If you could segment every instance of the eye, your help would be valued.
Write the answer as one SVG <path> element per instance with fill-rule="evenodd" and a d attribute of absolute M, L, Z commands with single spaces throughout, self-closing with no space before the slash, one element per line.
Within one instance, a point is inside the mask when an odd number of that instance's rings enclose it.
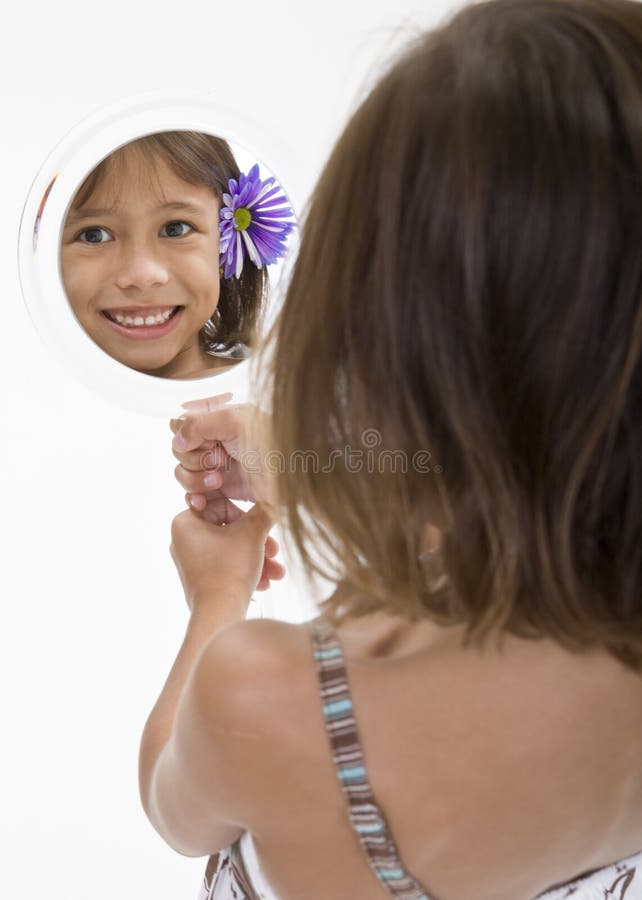
<path fill-rule="evenodd" d="M 172 237 L 181 237 L 185 236 L 195 229 L 188 222 L 180 221 L 174 221 L 168 223 L 161 228 L 161 236 Z M 164 230 L 166 233 L 162 234 Z"/>
<path fill-rule="evenodd" d="M 76 240 L 83 243 L 89 243 L 94 244 L 105 243 L 113 240 L 113 239 L 107 230 L 101 227 L 94 227 L 85 229 L 77 235 Z"/>

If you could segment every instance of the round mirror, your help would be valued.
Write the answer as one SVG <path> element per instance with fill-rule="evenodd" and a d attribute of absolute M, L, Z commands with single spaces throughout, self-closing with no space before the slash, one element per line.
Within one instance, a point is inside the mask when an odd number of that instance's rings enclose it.
<path fill-rule="evenodd" d="M 205 100 L 200 102 L 144 96 L 101 111 L 76 127 L 48 158 L 33 184 L 24 209 L 20 233 L 20 274 L 24 297 L 36 327 L 58 359 L 87 385 L 120 404 L 153 414 L 166 415 L 181 401 L 230 390 L 242 394 L 252 349 L 279 310 L 279 282 L 285 257 L 296 248 L 296 223 L 291 189 L 273 172 L 271 159 L 277 156 L 272 137 L 258 136 L 260 128 Z"/>

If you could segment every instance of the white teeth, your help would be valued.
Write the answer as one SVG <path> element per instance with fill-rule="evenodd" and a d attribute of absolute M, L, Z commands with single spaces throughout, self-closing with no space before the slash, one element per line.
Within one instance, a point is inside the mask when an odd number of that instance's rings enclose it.
<path fill-rule="evenodd" d="M 162 313 L 154 316 L 150 315 L 146 317 L 138 316 L 133 318 L 128 315 L 125 316 L 118 313 L 109 313 L 108 315 L 118 323 L 127 326 L 145 326 L 159 325 L 167 322 L 174 311 L 174 308 Z"/>

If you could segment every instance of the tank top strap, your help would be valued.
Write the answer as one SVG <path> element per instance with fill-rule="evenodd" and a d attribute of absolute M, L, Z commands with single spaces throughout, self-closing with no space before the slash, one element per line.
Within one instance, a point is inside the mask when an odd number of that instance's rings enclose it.
<path fill-rule="evenodd" d="M 334 765 L 339 782 L 347 802 L 347 811 L 353 829 L 356 833 L 373 872 L 396 900 L 432 900 L 428 893 L 404 868 L 395 843 L 390 834 L 384 817 L 372 794 L 357 730 L 342 646 L 334 629 L 327 621 L 320 617 L 307 623 L 312 635 L 314 658 L 318 676 L 322 707 Z"/>

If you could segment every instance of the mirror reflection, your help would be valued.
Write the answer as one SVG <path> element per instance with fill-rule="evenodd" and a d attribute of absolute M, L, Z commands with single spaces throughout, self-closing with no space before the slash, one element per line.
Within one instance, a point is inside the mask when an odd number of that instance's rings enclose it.
<path fill-rule="evenodd" d="M 257 165 L 242 174 L 228 142 L 214 135 L 193 131 L 166 131 L 141 137 L 115 150 L 91 171 L 73 197 L 61 233 L 60 262 L 63 285 L 74 315 L 89 337 L 112 358 L 133 369 L 156 377 L 181 379 L 203 377 L 230 368 L 249 355 L 258 336 L 268 297 L 268 267 L 284 255 L 288 237 L 295 224 L 287 198 L 274 178 L 264 176 Z"/>

